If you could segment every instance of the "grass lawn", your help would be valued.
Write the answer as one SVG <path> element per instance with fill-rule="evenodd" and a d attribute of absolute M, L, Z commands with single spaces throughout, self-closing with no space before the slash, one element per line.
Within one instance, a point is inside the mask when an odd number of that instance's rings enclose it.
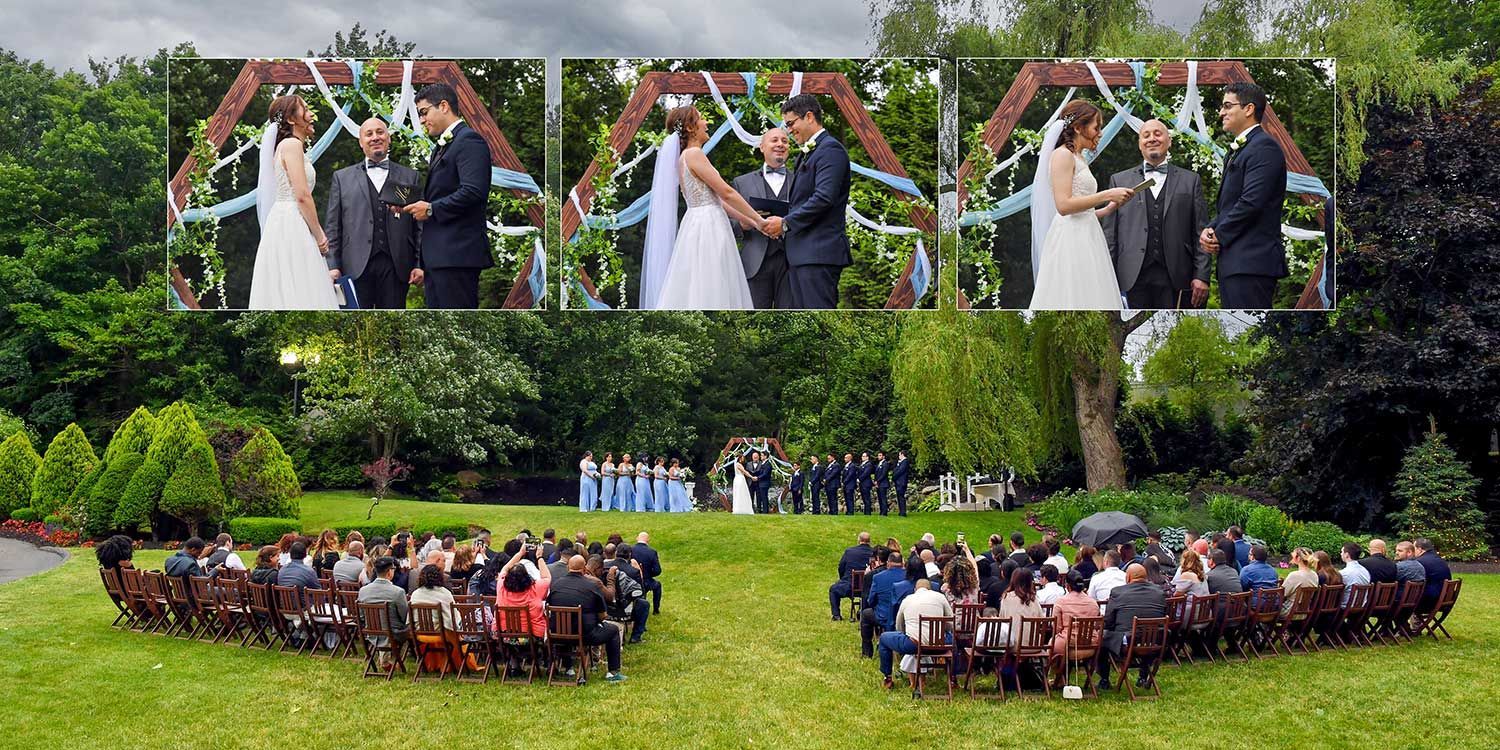
<path fill-rule="evenodd" d="M 358 665 L 117 631 L 107 625 L 114 615 L 87 550 L 50 572 L 0 587 L 0 682 L 11 687 L 0 722 L 4 746 L 154 747 L 184 745 L 207 747 L 335 746 L 459 747 L 477 740 L 494 747 L 538 746 L 564 738 L 568 747 L 777 747 L 1018 746 L 1164 748 L 1223 744 L 1268 748 L 1493 747 L 1497 732 L 1494 646 L 1500 641 L 1500 577 L 1471 575 L 1448 626 L 1457 640 L 1223 664 L 1162 668 L 1162 700 L 1133 704 L 1112 693 L 1098 700 L 912 701 L 905 690 L 882 692 L 876 662 L 859 658 L 857 625 L 830 622 L 826 597 L 840 552 L 861 529 L 909 544 L 927 530 L 946 541 L 963 529 L 972 541 L 1024 527 L 1020 513 L 948 513 L 907 517 L 737 517 L 717 512 L 673 515 L 579 514 L 573 509 L 452 505 L 388 499 L 374 516 L 422 527 L 435 520 L 484 523 L 500 537 L 523 526 L 588 532 L 591 538 L 649 530 L 665 567 L 663 614 L 651 620 L 645 643 L 625 649 L 626 683 L 614 686 L 594 678 L 582 689 L 361 680 Z M 315 493 L 302 503 L 307 529 L 363 518 L 369 501 L 355 493 Z M 138 566 L 159 567 L 165 552 L 140 552 Z"/>

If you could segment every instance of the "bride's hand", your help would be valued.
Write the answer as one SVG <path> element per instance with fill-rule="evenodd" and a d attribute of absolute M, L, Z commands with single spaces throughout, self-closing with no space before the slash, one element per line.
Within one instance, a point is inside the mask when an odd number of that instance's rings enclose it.
<path fill-rule="evenodd" d="M 1134 191 L 1128 188 L 1119 187 L 1106 190 L 1103 194 L 1106 200 L 1118 204 L 1122 204 L 1130 200 L 1135 195 Z"/>
<path fill-rule="evenodd" d="M 329 243 L 325 234 L 317 238 L 317 246 L 321 254 L 326 256 L 329 251 Z"/>

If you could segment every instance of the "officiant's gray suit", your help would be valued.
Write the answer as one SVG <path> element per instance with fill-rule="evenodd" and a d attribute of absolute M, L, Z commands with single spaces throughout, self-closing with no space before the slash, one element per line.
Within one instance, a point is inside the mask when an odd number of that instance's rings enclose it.
<path fill-rule="evenodd" d="M 784 238 L 771 239 L 755 229 L 743 230 L 737 221 L 731 218 L 731 224 L 737 237 L 741 242 L 739 251 L 755 309 L 783 309 L 792 307 L 789 276 L 785 250 Z M 785 201 L 790 193 L 792 182 L 792 171 L 788 169 L 780 191 L 772 191 L 761 169 L 734 178 L 732 185 L 742 197 Z"/>
<path fill-rule="evenodd" d="M 330 245 L 326 260 L 329 269 L 339 269 L 342 275 L 353 279 L 361 308 L 369 309 L 404 309 L 411 269 L 420 266 L 421 223 L 404 213 L 392 216 L 369 177 L 365 161 L 334 172 L 325 213 L 325 231 Z M 416 170 L 387 160 L 388 178 L 420 190 L 420 175 Z"/>
<path fill-rule="evenodd" d="M 1191 281 L 1196 279 L 1209 283 L 1210 257 L 1199 248 L 1198 236 L 1209 220 L 1201 179 L 1196 173 L 1167 162 L 1165 180 L 1159 196 L 1154 196 L 1149 186 L 1141 189 L 1132 199 L 1101 221 L 1120 289 L 1132 309 L 1175 309 L 1180 298 L 1182 308 L 1191 307 Z M 1109 187 L 1134 187 L 1144 179 L 1144 163 L 1116 173 L 1110 177 Z"/>

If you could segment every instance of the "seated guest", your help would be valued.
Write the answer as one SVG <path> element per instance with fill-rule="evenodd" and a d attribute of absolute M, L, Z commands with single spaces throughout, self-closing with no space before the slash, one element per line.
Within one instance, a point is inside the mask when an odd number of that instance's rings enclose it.
<path fill-rule="evenodd" d="M 1033 576 L 1034 583 L 1041 581 L 1041 567 L 1045 565 L 1049 554 L 1045 544 L 1038 543 L 1027 546 L 1026 550 L 1029 560 L 1025 567 Z"/>
<path fill-rule="evenodd" d="M 1163 574 L 1169 577 L 1174 576 L 1178 564 L 1177 559 L 1173 552 L 1162 543 L 1161 534 L 1159 530 L 1148 532 L 1148 543 L 1145 549 L 1145 555 L 1156 558 Z"/>
<path fill-rule="evenodd" d="M 449 577 L 455 580 L 461 580 L 466 582 L 477 569 L 475 563 L 475 546 L 466 544 L 456 547 L 450 564 Z"/>
<path fill-rule="evenodd" d="M 1283 617 L 1291 611 L 1296 592 L 1305 587 L 1315 587 L 1320 585 L 1315 567 L 1317 563 L 1316 558 L 1311 551 L 1304 547 L 1298 547 L 1291 552 L 1291 561 L 1298 567 L 1286 577 L 1282 583 L 1284 594 L 1284 602 L 1282 610 Z"/>
<path fill-rule="evenodd" d="M 549 566 L 552 580 L 556 580 L 567 574 L 568 561 L 575 553 L 575 548 L 571 539 L 564 539 L 559 543 L 555 553 L 556 559 Z"/>
<path fill-rule="evenodd" d="M 1341 604 L 1348 604 L 1351 586 L 1360 585 L 1369 585 L 1371 580 L 1368 572 L 1358 559 L 1361 551 L 1359 545 L 1353 542 L 1346 542 L 1341 549 L 1341 559 L 1346 563 L 1340 574 L 1343 580 L 1345 588 L 1342 593 Z"/>
<path fill-rule="evenodd" d="M 275 545 L 265 545 L 260 548 L 256 557 L 254 569 L 250 572 L 249 579 L 251 583 L 271 585 L 276 584 L 279 568 L 280 549 Z"/>
<path fill-rule="evenodd" d="M 941 581 L 941 568 L 938 566 L 934 552 L 930 549 L 925 549 L 920 552 L 919 557 L 924 566 L 925 571 L 929 579 L 934 579 L 934 586 L 940 585 Z"/>
<path fill-rule="evenodd" d="M 1209 546 L 1208 541 L 1204 539 L 1194 530 L 1189 529 L 1185 531 L 1184 540 L 1185 549 L 1191 549 L 1199 555 L 1200 560 L 1207 560 Z"/>
<path fill-rule="evenodd" d="M 408 587 L 412 593 L 421 585 L 419 578 L 421 569 L 429 565 L 435 566 L 442 570 L 445 560 L 441 548 L 431 550 L 420 563 L 414 566 L 414 570 L 408 579 Z"/>
<path fill-rule="evenodd" d="M 1206 576 L 1207 587 L 1210 594 L 1226 594 L 1241 593 L 1244 589 L 1238 573 L 1228 562 L 1228 556 L 1224 549 L 1214 548 L 1209 557 L 1209 569 Z"/>
<path fill-rule="evenodd" d="M 1438 554 L 1432 541 L 1426 538 L 1419 538 L 1412 542 L 1419 553 L 1417 560 L 1423 567 L 1425 575 L 1425 586 L 1423 595 L 1418 606 L 1417 612 L 1423 614 L 1431 613 L 1436 607 L 1444 582 L 1452 578 L 1448 564 Z"/>
<path fill-rule="evenodd" d="M 456 555 L 456 538 L 454 534 L 450 533 L 445 533 L 441 539 L 440 546 L 445 558 L 445 573 L 450 571 L 454 559 Z"/>
<path fill-rule="evenodd" d="M 829 600 L 833 621 L 843 620 L 840 611 L 841 600 L 852 596 L 852 571 L 867 569 L 874 551 L 870 544 L 870 536 L 868 532 L 859 532 L 856 545 L 846 548 L 838 564 L 838 580 L 829 587 Z"/>
<path fill-rule="evenodd" d="M 882 633 L 879 639 L 879 656 L 884 688 L 892 688 L 893 682 L 891 677 L 894 654 L 915 655 L 920 637 L 920 616 L 953 616 L 954 612 L 946 597 L 932 589 L 930 580 L 921 577 L 915 582 L 913 592 L 903 599 L 897 611 L 893 630 Z M 916 688 L 915 671 L 908 674 L 914 697 L 920 698 L 921 694 Z"/>
<path fill-rule="evenodd" d="M 1026 549 L 1024 534 L 1018 530 L 1010 534 L 1009 540 L 1011 550 L 1009 554 L 1010 559 L 1015 560 L 1018 566 L 1027 566 L 1030 562 L 1030 556 Z"/>
<path fill-rule="evenodd" d="M 555 559 L 558 549 L 556 534 L 555 529 L 548 528 L 543 531 L 541 547 L 542 551 L 541 559 L 546 563 L 550 565 Z"/>
<path fill-rule="evenodd" d="M 1189 548 L 1183 551 L 1179 567 L 1172 580 L 1174 592 L 1184 594 L 1190 599 L 1199 596 L 1211 594 L 1206 578 L 1201 559 L 1193 549 Z"/>
<path fill-rule="evenodd" d="M 180 578 L 187 584 L 190 577 L 204 575 L 199 559 L 205 546 L 205 541 L 195 535 L 183 543 L 183 547 L 167 559 L 164 565 L 164 573 L 169 576 Z"/>
<path fill-rule="evenodd" d="M 501 584 L 498 588 L 497 607 L 526 607 L 528 628 L 532 636 L 541 641 L 545 641 L 547 636 L 547 621 L 544 606 L 544 602 L 550 590 L 551 580 L 551 570 L 549 566 L 539 565 L 540 580 L 534 579 L 518 562 L 528 557 L 541 561 L 545 553 L 542 548 L 535 548 L 525 545 L 516 556 L 509 559 L 500 569 L 499 576 Z M 519 659 L 513 655 L 509 668 L 514 673 L 520 673 Z M 493 628 L 498 628 L 498 617 L 490 622 Z"/>
<path fill-rule="evenodd" d="M 1143 565 L 1133 564 L 1125 572 L 1128 582 L 1111 590 L 1104 612 L 1103 646 L 1098 657 L 1099 689 L 1104 690 L 1110 686 L 1111 657 L 1123 660 L 1126 650 L 1126 640 L 1131 632 L 1136 618 L 1160 618 L 1166 616 L 1165 597 L 1160 587 L 1145 580 L 1146 573 Z M 1144 678 L 1138 678 L 1136 686 L 1140 688 L 1150 687 Z M 1128 671 L 1130 664 L 1122 664 L 1123 669 Z M 1122 674 L 1121 679 L 1127 679 L 1128 675 Z M 1142 664 L 1142 670 L 1150 665 Z"/>
<path fill-rule="evenodd" d="M 1226 557 L 1226 564 L 1234 568 L 1237 575 L 1240 569 L 1240 566 L 1237 561 L 1237 555 L 1233 539 L 1224 533 L 1215 533 L 1212 538 L 1212 545 L 1214 549 L 1224 550 Z"/>
<path fill-rule="evenodd" d="M 1049 563 L 1042 566 L 1041 572 L 1044 583 L 1043 587 L 1037 591 L 1036 597 L 1040 605 L 1046 605 L 1053 604 L 1068 592 L 1059 584 L 1059 571 Z"/>
<path fill-rule="evenodd" d="M 1061 689 L 1065 665 L 1061 663 L 1061 657 L 1065 655 L 1069 626 L 1076 617 L 1098 617 L 1100 613 L 1098 603 L 1086 593 L 1088 582 L 1078 571 L 1074 570 L 1067 575 L 1067 592 L 1054 602 L 1052 612 L 1055 622 L 1052 649 L 1056 671 L 1053 685 L 1054 689 Z"/>
<path fill-rule="evenodd" d="M 358 581 L 361 586 L 365 585 L 374 580 L 375 576 L 374 566 L 376 561 L 381 557 L 390 556 L 391 548 L 386 544 L 379 541 L 379 537 L 371 539 L 371 545 L 367 547 L 363 556 L 364 565 L 359 577 Z"/>
<path fill-rule="evenodd" d="M 1426 571 L 1422 563 L 1418 561 L 1416 549 L 1413 543 L 1409 541 L 1402 541 L 1397 544 L 1396 551 L 1397 560 L 1396 564 L 1398 582 L 1416 582 L 1425 584 L 1426 576 Z"/>
<path fill-rule="evenodd" d="M 332 529 L 325 529 L 310 549 L 310 564 L 315 572 L 330 571 L 340 561 L 340 543 L 338 534 Z"/>
<path fill-rule="evenodd" d="M 392 637 L 399 644 L 406 639 L 408 631 L 408 601 L 405 591 L 392 582 L 399 565 L 393 557 L 383 556 L 372 560 L 372 569 L 374 576 L 369 583 L 360 589 L 356 602 L 362 604 L 384 604 L 387 608 L 387 618 Z M 376 666 L 388 670 L 394 668 L 388 655 L 382 654 Z M 385 637 L 373 638 L 367 635 L 367 640 L 373 640 L 375 646 L 380 647 L 387 645 Z"/>
<path fill-rule="evenodd" d="M 293 533 L 286 533 L 281 536 L 277 542 L 278 550 L 278 567 L 283 567 L 290 563 L 290 549 L 292 544 L 298 541 L 298 535 Z"/>
<path fill-rule="evenodd" d="M 1160 565 L 1156 558 L 1146 555 L 1141 557 L 1141 563 L 1145 569 L 1148 582 L 1158 586 L 1163 590 L 1164 595 L 1170 595 L 1175 592 L 1175 587 L 1167 576 L 1163 573 Z"/>
<path fill-rule="evenodd" d="M 452 592 L 446 587 L 446 577 L 439 562 L 429 562 L 419 571 L 417 588 L 409 598 L 411 604 L 435 604 L 440 606 L 444 631 L 442 636 L 417 635 L 418 643 L 435 644 L 447 643 L 449 669 L 457 670 L 464 665 L 463 651 L 456 630 L 459 624 L 457 615 L 453 607 L 454 599 Z M 443 669 L 443 656 L 429 649 L 423 656 L 425 669 L 437 671 Z M 477 660 L 470 654 L 467 665 L 469 669 L 478 670 Z M 436 553 L 441 557 L 441 548 Z"/>
<path fill-rule="evenodd" d="M 1080 547 L 1073 561 L 1073 568 L 1079 571 L 1083 576 L 1085 581 L 1089 581 L 1099 568 L 1098 551 L 1093 546 L 1085 545 Z"/>
<path fill-rule="evenodd" d="M 1024 568 L 1018 568 L 1013 574 L 1007 591 L 1002 598 L 998 616 L 1009 619 L 1009 625 L 1007 643 L 1013 649 L 1019 641 L 1021 628 L 1021 617 L 1043 617 L 1043 612 L 1036 598 L 1031 572 Z"/>
<path fill-rule="evenodd" d="M 1049 537 L 1045 542 L 1048 552 L 1048 556 L 1043 564 L 1050 564 L 1055 568 L 1060 576 L 1065 576 L 1070 568 L 1066 558 L 1061 553 L 1061 546 L 1059 541 L 1054 537 Z"/>
<path fill-rule="evenodd" d="M 607 663 L 606 682 L 622 682 L 627 678 L 621 671 L 620 629 L 617 625 L 604 619 L 607 609 L 604 586 L 598 578 L 585 574 L 586 561 L 581 555 L 575 555 L 568 560 L 568 573 L 561 578 L 552 581 L 547 599 L 549 607 L 580 607 L 582 611 L 581 630 L 584 642 L 588 646 L 601 645 L 605 647 Z M 569 676 L 573 674 L 571 655 L 564 660 Z"/>
<path fill-rule="evenodd" d="M 662 570 L 658 551 L 649 545 L 650 535 L 643 530 L 637 536 L 636 542 L 632 549 L 632 559 L 638 563 L 642 588 L 652 598 L 652 615 L 659 615 L 662 591 L 660 579 Z M 895 548 L 899 551 L 899 542 Z"/>
<path fill-rule="evenodd" d="M 979 557 L 990 559 L 992 563 L 997 564 L 1007 556 L 1007 551 L 1004 545 L 1004 538 L 999 534 L 991 534 L 988 539 L 988 550 Z"/>
<path fill-rule="evenodd" d="M 116 534 L 96 546 L 95 550 L 96 558 L 100 567 L 109 570 L 115 570 L 133 567 L 132 559 L 134 550 L 133 541 L 127 536 Z"/>
<path fill-rule="evenodd" d="M 1126 583 L 1126 577 L 1124 572 L 1120 567 L 1121 562 L 1119 551 L 1111 550 L 1105 554 L 1105 565 L 1090 578 L 1089 595 L 1097 601 L 1102 603 L 1108 600 L 1113 589 Z M 1143 579 L 1146 571 L 1143 565 L 1141 570 Z"/>
<path fill-rule="evenodd" d="M 221 568 L 232 570 L 243 570 L 247 569 L 239 555 L 235 552 L 233 539 L 229 533 L 219 533 L 215 540 L 213 552 L 205 558 L 204 568 L 209 571 L 216 571 Z"/>
<path fill-rule="evenodd" d="M 430 553 L 434 551 L 440 551 L 442 543 L 440 538 L 436 537 L 432 532 L 423 532 L 420 536 L 417 543 L 417 558 L 423 560 L 427 559 Z"/>
<path fill-rule="evenodd" d="M 977 565 L 965 544 L 962 555 L 955 555 L 945 568 L 942 577 L 941 591 L 948 599 L 951 605 L 979 603 L 980 599 Z"/>
<path fill-rule="evenodd" d="M 1369 554 L 1365 557 L 1360 559 L 1360 563 L 1368 573 L 1371 583 L 1377 584 L 1397 581 L 1397 564 L 1386 556 L 1386 543 L 1380 539 L 1372 539 L 1368 546 Z"/>
<path fill-rule="evenodd" d="M 1322 550 L 1317 550 L 1314 554 L 1320 585 L 1343 585 L 1342 574 L 1333 566 L 1331 558 L 1328 553 Z"/>
<path fill-rule="evenodd" d="M 1003 594 L 1006 587 L 1000 580 L 996 573 L 994 563 L 990 558 L 980 557 L 975 561 L 979 572 L 980 592 L 980 599 L 987 608 L 998 609 L 1000 598 Z"/>
<path fill-rule="evenodd" d="M 613 576 L 618 589 L 614 598 L 615 608 L 612 614 L 634 623 L 628 643 L 640 643 L 646 631 L 650 612 L 649 604 L 639 580 L 641 571 L 638 563 L 632 559 L 632 548 L 622 543 L 616 546 L 616 559 L 606 567 L 606 573 Z M 868 592 L 869 578 L 867 573 L 864 588 L 861 593 L 862 598 Z"/>
<path fill-rule="evenodd" d="M 1251 552 L 1252 561 L 1242 567 L 1240 574 L 1241 590 L 1246 591 L 1253 591 L 1268 588 L 1272 588 L 1280 585 L 1280 579 L 1277 571 L 1266 563 L 1269 556 L 1267 548 L 1263 545 L 1254 545 Z"/>
<path fill-rule="evenodd" d="M 1127 542 L 1119 545 L 1119 550 L 1120 564 L 1116 567 L 1120 567 L 1123 570 L 1132 564 L 1140 564 L 1144 565 L 1145 556 L 1138 552 L 1133 542 Z"/>
<path fill-rule="evenodd" d="M 883 567 L 870 577 L 870 590 L 864 601 L 865 608 L 861 611 L 861 654 L 867 658 L 874 658 L 874 640 L 877 634 L 894 628 L 894 615 L 901 599 L 912 590 L 911 582 L 906 581 L 900 550 L 879 550 L 880 555 L 884 555 Z"/>
<path fill-rule="evenodd" d="M 282 566 L 278 572 L 276 584 L 281 586 L 296 587 L 299 593 L 306 588 L 323 589 L 322 584 L 317 574 L 306 562 L 307 548 L 304 542 L 298 541 L 291 546 L 289 554 L 290 562 Z"/>
<path fill-rule="evenodd" d="M 1250 545 L 1248 541 L 1244 539 L 1244 534 L 1240 527 L 1236 526 L 1230 526 L 1226 533 L 1232 541 L 1235 551 L 1236 568 L 1242 571 L 1245 566 L 1249 564 L 1250 556 Z"/>
<path fill-rule="evenodd" d="M 364 546 L 362 542 L 355 540 L 347 543 L 344 557 L 335 564 L 332 569 L 333 576 L 336 581 L 359 582 L 361 576 L 365 571 Z"/>

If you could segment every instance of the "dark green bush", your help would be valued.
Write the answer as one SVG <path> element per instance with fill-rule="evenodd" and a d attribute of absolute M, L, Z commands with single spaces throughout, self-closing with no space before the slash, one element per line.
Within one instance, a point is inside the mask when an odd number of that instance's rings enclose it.
<path fill-rule="evenodd" d="M 116 528 L 115 513 L 131 479 L 145 461 L 144 454 L 121 452 L 106 465 L 93 485 L 87 498 L 85 530 L 89 536 L 99 537 Z"/>
<path fill-rule="evenodd" d="M 1405 502 L 1404 509 L 1389 515 L 1407 538 L 1427 537 L 1433 541 L 1442 555 L 1450 559 L 1471 560 L 1487 554 L 1489 549 L 1485 526 L 1485 516 L 1473 499 L 1480 482 L 1472 476 L 1468 467 L 1446 443 L 1442 433 L 1432 432 L 1424 441 L 1408 450 L 1396 479 L 1393 496 Z"/>
<path fill-rule="evenodd" d="M 1280 509 L 1257 504 L 1251 511 L 1244 529 L 1247 535 L 1263 540 L 1269 550 L 1276 553 L 1284 553 L 1288 551 L 1287 540 L 1293 528 L 1292 520 Z"/>
<path fill-rule="evenodd" d="M 1304 547 L 1315 552 L 1321 550 L 1328 553 L 1333 560 L 1337 561 L 1343 544 L 1349 541 L 1353 538 L 1337 526 L 1329 522 L 1317 521 L 1303 524 L 1292 530 L 1288 538 L 1287 544 L 1289 548 Z"/>
<path fill-rule="evenodd" d="M 246 543 L 254 545 L 274 544 L 286 533 L 302 533 L 300 521 L 296 519 L 267 517 L 247 517 L 232 518 L 228 522 L 228 531 L 237 543 Z"/>
<path fill-rule="evenodd" d="M 232 499 L 230 515 L 293 518 L 300 517 L 300 498 L 302 493 L 297 474 L 290 459 L 274 436 L 264 428 L 259 428 L 234 457 L 229 472 L 229 489 Z"/>
<path fill-rule="evenodd" d="M 225 496 L 213 450 L 205 439 L 200 439 L 184 454 L 163 489 L 160 504 L 161 511 L 182 521 L 194 530 L 203 522 L 221 517 L 225 507 Z"/>
<path fill-rule="evenodd" d="M 98 462 L 94 452 L 81 428 L 75 423 L 71 423 L 56 436 L 48 447 L 33 477 L 30 505 L 47 515 L 66 507 L 78 484 L 83 481 Z"/>
<path fill-rule="evenodd" d="M 36 453 L 25 430 L 16 430 L 0 444 L 0 517 L 18 509 L 30 507 L 30 501 L 33 478 L 41 459 Z"/>
<path fill-rule="evenodd" d="M 29 522 L 36 521 L 42 518 L 42 514 L 33 508 L 27 507 L 22 507 L 11 511 L 10 518 L 14 520 Z"/>

